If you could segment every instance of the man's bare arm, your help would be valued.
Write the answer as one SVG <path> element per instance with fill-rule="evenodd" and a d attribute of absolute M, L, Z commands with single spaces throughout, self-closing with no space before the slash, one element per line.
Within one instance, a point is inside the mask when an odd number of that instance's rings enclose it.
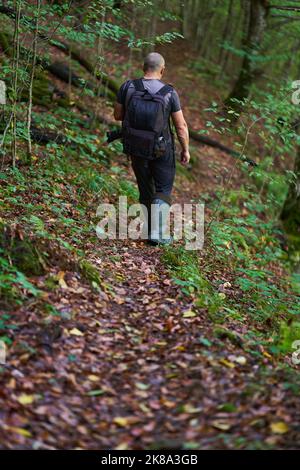
<path fill-rule="evenodd" d="M 124 110 L 123 105 L 117 102 L 115 102 L 114 107 L 114 116 L 115 120 L 122 121 L 124 117 Z"/>
<path fill-rule="evenodd" d="M 181 162 L 184 164 L 188 163 L 190 159 L 189 148 L 189 136 L 188 127 L 186 122 L 184 118 L 182 110 L 178 110 L 180 111 L 174 112 L 171 114 L 172 120 L 174 124 L 176 131 L 177 136 L 179 141 L 182 148 L 181 157 Z"/>

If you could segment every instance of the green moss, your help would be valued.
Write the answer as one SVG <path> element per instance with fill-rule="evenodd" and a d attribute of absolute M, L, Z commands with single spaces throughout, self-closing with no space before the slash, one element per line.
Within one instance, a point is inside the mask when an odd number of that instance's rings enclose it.
<path fill-rule="evenodd" d="M 100 286 L 102 282 L 102 280 L 98 271 L 90 262 L 84 259 L 81 259 L 78 263 L 79 271 L 83 278 L 85 279 L 93 286 L 95 285 Z"/>
<path fill-rule="evenodd" d="M 51 290 L 55 290 L 58 286 L 58 281 L 56 276 L 50 275 L 45 279 L 45 280 L 44 284 L 47 289 Z"/>
<path fill-rule="evenodd" d="M 6 32 L 1 31 L 0 34 L 0 45 L 2 50 L 9 56 L 12 50 L 11 42 L 9 36 Z"/>
<path fill-rule="evenodd" d="M 214 336 L 215 336 L 220 339 L 228 339 L 234 344 L 238 346 L 242 346 L 243 342 L 243 341 L 240 335 L 239 336 L 236 332 L 228 330 L 228 329 L 220 327 L 215 327 L 213 331 Z"/>
<path fill-rule="evenodd" d="M 33 91 L 32 98 L 33 104 L 38 105 L 49 106 L 52 100 L 52 91 L 47 74 L 43 71 L 37 68 L 35 75 L 33 83 Z M 26 100 L 27 102 L 29 96 L 28 91 L 29 93 L 28 87 L 22 91 L 21 100 Z"/>
<path fill-rule="evenodd" d="M 32 240 L 30 240 L 27 236 L 16 232 L 9 226 L 1 224 L 0 227 L 0 248 L 5 258 L 9 260 L 17 269 L 26 275 L 40 275 L 44 273 L 45 262 L 42 255 Z"/>

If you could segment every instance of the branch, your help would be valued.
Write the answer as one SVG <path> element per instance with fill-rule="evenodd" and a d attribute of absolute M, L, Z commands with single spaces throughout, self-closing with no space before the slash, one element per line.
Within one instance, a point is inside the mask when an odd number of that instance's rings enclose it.
<path fill-rule="evenodd" d="M 299 7 L 293 6 L 287 6 L 273 5 L 269 5 L 268 8 L 270 9 L 274 9 L 288 11 L 293 11 L 300 12 L 300 5 Z"/>
<path fill-rule="evenodd" d="M 207 145 L 220 150 L 238 159 L 247 163 L 252 166 L 257 166 L 257 163 L 252 160 L 245 157 L 238 152 L 211 138 L 207 136 L 201 135 L 196 131 L 189 129 L 189 134 L 192 139 L 203 144 L 203 145 Z"/>
<path fill-rule="evenodd" d="M 300 17 L 289 16 L 287 15 L 280 14 L 276 15 L 271 15 L 272 18 L 281 18 L 288 19 L 292 21 L 294 20 L 299 21 L 300 19 Z"/>

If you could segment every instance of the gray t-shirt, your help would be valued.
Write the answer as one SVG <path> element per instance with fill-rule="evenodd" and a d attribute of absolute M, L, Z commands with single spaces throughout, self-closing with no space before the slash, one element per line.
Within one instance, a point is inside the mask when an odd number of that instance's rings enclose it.
<path fill-rule="evenodd" d="M 166 94 L 164 98 L 166 105 L 166 115 L 168 118 L 171 113 L 179 111 L 181 109 L 180 100 L 177 92 L 174 88 L 172 91 Z M 128 101 L 134 90 L 134 86 L 133 83 L 127 84 L 132 80 L 128 80 L 123 83 L 118 91 L 117 96 L 117 102 L 122 105 L 126 108 Z M 165 84 L 164 82 L 158 79 L 147 79 L 143 78 L 143 86 L 147 89 L 153 94 L 157 93 Z M 127 85 L 129 87 L 126 94 Z"/>

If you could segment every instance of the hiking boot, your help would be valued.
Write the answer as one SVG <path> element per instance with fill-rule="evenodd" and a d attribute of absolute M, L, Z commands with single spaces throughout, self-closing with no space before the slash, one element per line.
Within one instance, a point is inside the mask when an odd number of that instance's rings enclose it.
<path fill-rule="evenodd" d="M 150 235 L 148 241 L 149 244 L 154 245 L 164 244 L 168 244 L 172 243 L 172 238 L 170 235 L 169 212 L 170 208 L 169 204 L 163 200 L 156 197 L 152 202 L 151 209 L 151 226 Z"/>

